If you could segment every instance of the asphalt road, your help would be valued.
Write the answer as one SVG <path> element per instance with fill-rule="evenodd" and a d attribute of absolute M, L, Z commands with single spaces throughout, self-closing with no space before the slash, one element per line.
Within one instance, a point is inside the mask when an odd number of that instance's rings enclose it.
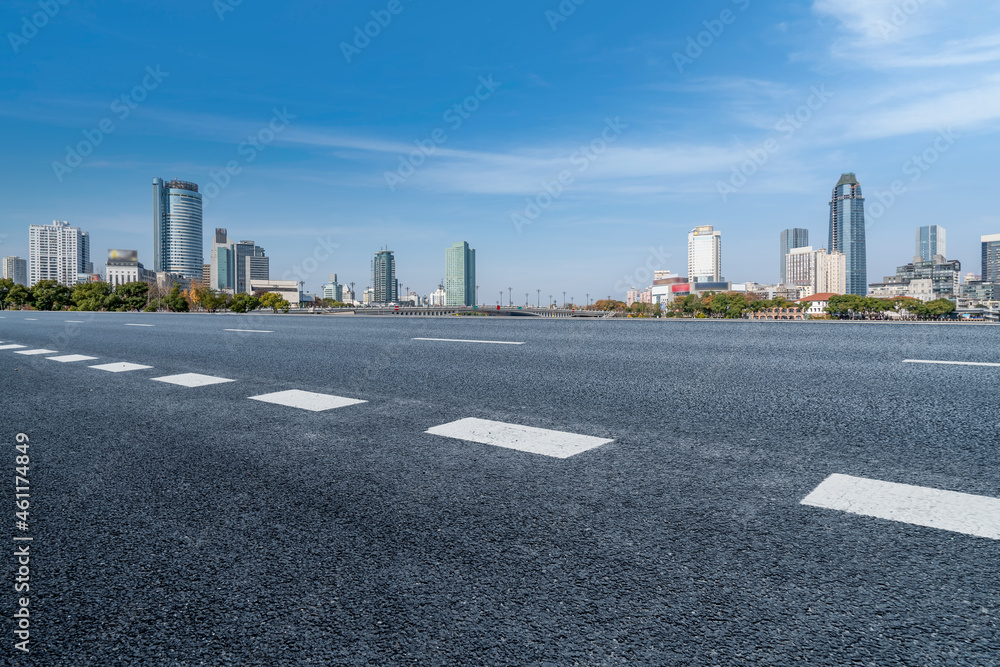
<path fill-rule="evenodd" d="M 9 664 L 66 665 L 162 664 L 529 665 L 1000 665 L 1000 540 L 801 504 L 831 474 L 1000 498 L 999 367 L 905 363 L 916 359 L 1000 364 L 1000 328 L 975 326 L 653 321 L 575 321 L 3 312 L 0 341 L 27 347 L 1 350 L 0 461 L 7 461 L 10 538 L 30 536 L 30 655 L 14 649 L 16 541 L 4 549 L 5 658 Z M 469 417 L 604 438 L 614 442 L 563 459 L 434 435 L 426 430 Z M 15 434 L 30 436 L 30 518 L 27 532 L 14 527 Z M 291 389 L 366 401 L 319 413 L 248 398 Z M 187 372 L 235 381 L 191 388 L 151 379 Z M 90 367 L 118 361 L 153 367 L 115 374 Z M 519 342 L 515 345 L 418 340 L 414 337 Z M 55 355 L 90 355 L 97 360 L 58 363 Z M 36 347 L 55 354 L 17 355 Z"/>

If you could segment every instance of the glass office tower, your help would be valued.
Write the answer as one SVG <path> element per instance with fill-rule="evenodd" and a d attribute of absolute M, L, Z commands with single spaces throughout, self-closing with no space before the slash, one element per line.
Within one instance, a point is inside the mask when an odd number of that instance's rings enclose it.
<path fill-rule="evenodd" d="M 916 252 L 915 257 L 919 257 L 923 261 L 928 262 L 932 261 L 936 255 L 946 256 L 946 237 L 945 228 L 936 225 L 918 227 L 916 238 Z"/>
<path fill-rule="evenodd" d="M 864 199 L 860 185 L 854 173 L 844 173 L 835 187 L 830 204 L 830 214 L 828 251 L 835 251 L 845 253 L 847 266 L 846 285 L 847 294 L 866 296 L 868 292 L 865 226 Z"/>
<path fill-rule="evenodd" d="M 202 196 L 196 184 L 177 180 L 166 182 L 159 178 L 153 178 L 154 230 L 154 271 L 159 272 L 176 273 L 192 279 L 200 280 L 203 272 Z"/>
<path fill-rule="evenodd" d="M 476 296 L 475 292 L 476 280 L 475 250 L 470 248 L 468 242 L 459 242 L 446 249 L 445 286 L 447 306 L 471 306 L 476 305 Z"/>

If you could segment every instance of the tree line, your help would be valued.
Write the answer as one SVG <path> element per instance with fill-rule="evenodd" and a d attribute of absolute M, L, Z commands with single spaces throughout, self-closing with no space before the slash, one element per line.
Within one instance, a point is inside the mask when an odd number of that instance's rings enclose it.
<path fill-rule="evenodd" d="M 678 317 L 740 319 L 752 313 L 767 309 L 805 310 L 809 305 L 780 297 L 773 299 L 757 299 L 742 293 L 726 292 L 709 292 L 704 294 L 679 297 L 666 306 L 635 302 L 629 306 L 624 302 L 610 299 L 597 301 L 587 309 L 601 311 L 612 311 L 628 317 Z M 900 318 L 918 320 L 940 319 L 955 312 L 955 303 L 947 299 L 939 299 L 927 302 L 907 297 L 884 299 L 851 295 L 832 296 L 824 312 L 834 319 L 887 319 L 890 312 L 896 313 Z"/>
<path fill-rule="evenodd" d="M 278 293 L 268 292 L 231 295 L 200 286 L 184 290 L 176 285 L 167 290 L 141 281 L 114 286 L 106 282 L 86 282 L 69 287 L 52 280 L 41 280 L 29 289 L 8 279 L 0 279 L 0 309 L 22 309 L 27 307 L 43 311 L 63 310 L 78 311 L 135 312 L 155 312 L 159 311 L 182 312 L 199 309 L 215 312 L 222 310 L 244 313 L 268 307 L 275 312 L 288 312 L 291 304 Z"/>

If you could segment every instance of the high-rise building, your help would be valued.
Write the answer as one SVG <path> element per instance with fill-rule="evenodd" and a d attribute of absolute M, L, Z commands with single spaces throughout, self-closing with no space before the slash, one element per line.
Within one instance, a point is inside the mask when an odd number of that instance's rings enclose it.
<path fill-rule="evenodd" d="M 786 257 L 792 249 L 803 248 L 809 246 L 809 234 L 808 229 L 798 228 L 787 229 L 782 231 L 780 237 L 780 277 L 779 284 L 786 284 Z"/>
<path fill-rule="evenodd" d="M 961 263 L 957 260 L 947 260 L 939 254 L 929 261 L 917 261 L 898 267 L 896 275 L 885 277 L 882 283 L 871 284 L 870 294 L 882 298 L 897 296 L 907 296 L 927 301 L 940 298 L 953 299 L 960 295 Z"/>
<path fill-rule="evenodd" d="M 178 180 L 166 182 L 159 178 L 153 178 L 154 271 L 179 274 L 192 279 L 200 278 L 203 265 L 203 242 L 202 197 L 196 184 Z"/>
<path fill-rule="evenodd" d="M 944 228 L 937 225 L 920 226 L 916 233 L 916 252 L 915 257 L 925 262 L 933 261 L 936 256 L 946 256 L 946 232 Z"/>
<path fill-rule="evenodd" d="M 329 283 L 322 286 L 322 298 L 342 302 L 344 301 L 344 286 L 339 283 L 337 274 L 329 274 Z"/>
<path fill-rule="evenodd" d="M 263 254 L 263 248 L 256 246 L 254 247 L 260 252 L 251 256 L 247 256 L 245 262 L 245 272 L 247 283 L 254 282 L 266 282 L 270 280 L 269 263 L 269 258 Z"/>
<path fill-rule="evenodd" d="M 721 259 L 721 232 L 714 230 L 713 226 L 698 226 L 689 233 L 688 242 L 688 279 L 690 283 L 716 283 L 723 282 Z"/>
<path fill-rule="evenodd" d="M 982 281 L 993 282 L 1000 282 L 1000 234 L 986 235 L 981 237 L 982 247 Z"/>
<path fill-rule="evenodd" d="M 445 250 L 445 278 L 446 306 L 476 306 L 476 269 L 475 250 L 470 248 L 468 242 L 458 242 Z"/>
<path fill-rule="evenodd" d="M 42 280 L 55 280 L 64 285 L 71 286 L 77 284 L 83 275 L 93 273 L 89 250 L 89 234 L 76 227 L 71 227 L 66 221 L 55 221 L 50 225 L 29 225 L 29 287 Z"/>
<path fill-rule="evenodd" d="M 235 274 L 235 263 L 233 243 L 228 237 L 227 228 L 216 228 L 210 256 L 210 278 L 209 287 L 213 290 L 234 293 L 236 281 Z"/>
<path fill-rule="evenodd" d="M 846 294 L 863 296 L 867 295 L 867 269 L 864 200 L 860 185 L 854 173 L 844 173 L 834 188 L 830 204 L 829 242 L 828 247 L 830 252 L 841 252 L 845 254 L 847 267 Z"/>
<path fill-rule="evenodd" d="M 248 291 L 247 267 L 249 266 L 247 260 L 254 257 L 263 258 L 265 257 L 264 249 L 255 245 L 254 241 L 243 241 L 233 244 L 234 261 L 235 271 L 235 289 L 236 293 L 244 293 Z M 258 267 L 263 266 L 259 262 Z"/>
<path fill-rule="evenodd" d="M 16 284 L 22 285 L 28 287 L 28 281 L 27 260 L 16 256 L 8 256 L 3 259 L 2 278 L 11 280 Z"/>
<path fill-rule="evenodd" d="M 797 288 L 802 298 L 823 293 L 844 294 L 846 290 L 846 256 L 840 252 L 827 253 L 826 249 L 813 250 L 810 245 L 803 248 L 792 249 L 786 257 L 786 286 Z"/>
<path fill-rule="evenodd" d="M 375 255 L 372 261 L 372 303 L 392 303 L 398 301 L 398 283 L 396 275 L 394 251 L 382 250 Z"/>

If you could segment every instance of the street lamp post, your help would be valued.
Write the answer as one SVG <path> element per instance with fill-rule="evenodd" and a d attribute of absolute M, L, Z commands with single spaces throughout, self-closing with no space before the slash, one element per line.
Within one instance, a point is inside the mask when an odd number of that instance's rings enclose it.
<path fill-rule="evenodd" d="M 527 293 L 525 294 L 526 298 L 525 308 L 529 307 L 529 293 Z"/>
<path fill-rule="evenodd" d="M 586 293 L 586 304 L 588 310 L 590 306 L 590 304 L 589 293 Z"/>
<path fill-rule="evenodd" d="M 566 291 L 563 291 L 563 298 L 564 296 L 563 304 L 563 308 L 565 309 L 567 304 L 566 299 Z"/>
<path fill-rule="evenodd" d="M 537 295 L 537 300 L 536 307 L 539 308 L 540 308 L 540 289 L 536 289 Z"/>
<path fill-rule="evenodd" d="M 509 293 L 509 307 L 513 307 L 512 294 L 512 287 L 508 287 Z"/>
<path fill-rule="evenodd" d="M 478 293 L 480 286 L 476 284 L 476 288 L 475 299 L 474 298 L 475 304 L 473 305 L 478 305 L 479 303 L 478 297 Z"/>
<path fill-rule="evenodd" d="M 499 293 L 498 306 L 502 306 L 502 289 Z"/>

